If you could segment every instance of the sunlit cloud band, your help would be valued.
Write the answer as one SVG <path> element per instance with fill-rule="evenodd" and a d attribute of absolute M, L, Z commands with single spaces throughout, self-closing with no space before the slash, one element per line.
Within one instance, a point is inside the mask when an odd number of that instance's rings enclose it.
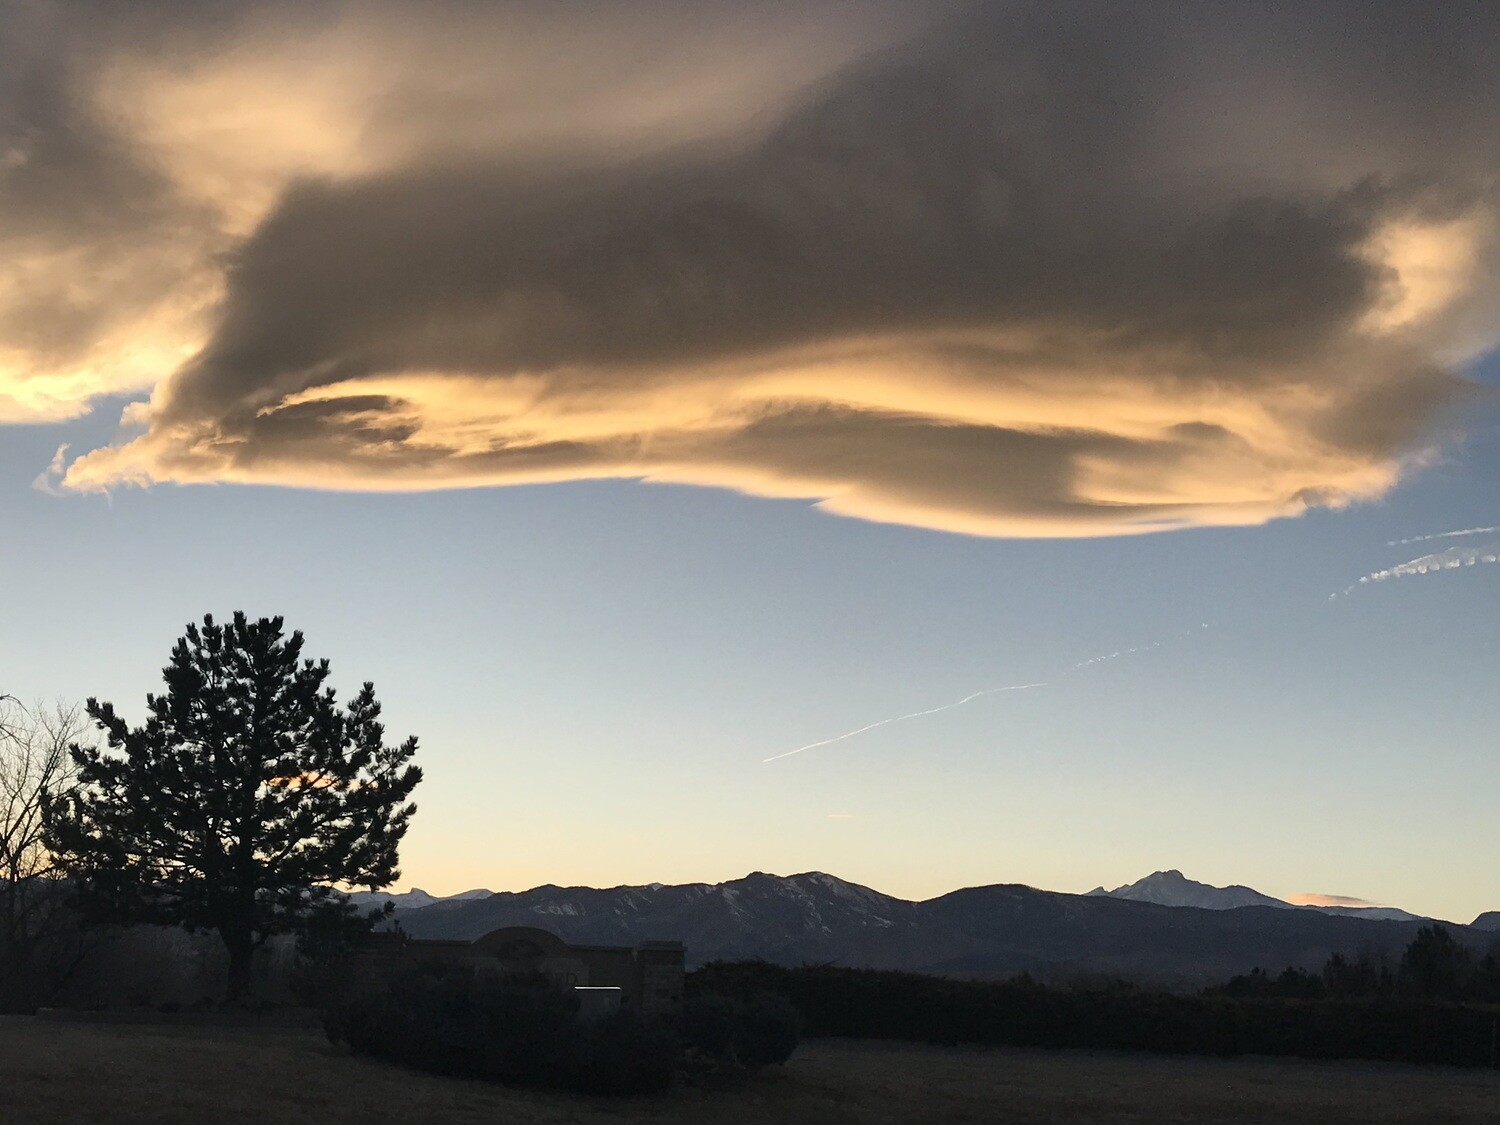
<path fill-rule="evenodd" d="M 1244 524 L 1375 498 L 1430 459 L 1475 386 L 1457 366 L 1494 344 L 1499 321 L 1500 9 L 1485 5 L 1271 3 L 1251 22 L 1232 4 L 798 5 L 643 4 L 627 21 L 609 4 L 497 5 L 285 4 L 235 6 L 25 4 L 1 52 L 0 128 L 0 421 L 61 421 L 106 395 L 137 394 L 117 441 L 58 466 L 68 490 L 211 481 L 399 491 L 610 478 L 709 485 L 811 501 L 841 515 L 989 536 L 1081 536 Z"/>

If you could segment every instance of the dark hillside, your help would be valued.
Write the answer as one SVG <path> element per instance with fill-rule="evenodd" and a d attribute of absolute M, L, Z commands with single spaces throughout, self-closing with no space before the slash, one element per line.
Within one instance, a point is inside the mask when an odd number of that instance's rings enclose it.
<path fill-rule="evenodd" d="M 1256 907 L 1220 910 L 1165 906 L 1108 897 L 1053 893 L 1015 884 L 969 888 L 923 902 L 909 902 L 817 872 L 785 877 L 758 873 L 722 884 L 652 885 L 602 889 L 547 886 L 434 908 L 398 911 L 395 917 L 412 937 L 472 939 L 504 925 L 540 926 L 574 943 L 627 944 L 654 939 L 676 939 L 686 943 L 691 964 L 755 957 L 781 964 L 823 963 L 980 976 L 1005 976 L 1022 970 L 1115 975 L 1188 984 L 1213 982 L 1258 966 L 1319 968 L 1331 954 L 1365 952 L 1398 958 L 1423 923 L 1373 920 L 1326 914 L 1317 910 Z M 1452 926 L 1453 935 L 1476 951 L 1486 949 L 1494 934 L 1468 927 Z"/>

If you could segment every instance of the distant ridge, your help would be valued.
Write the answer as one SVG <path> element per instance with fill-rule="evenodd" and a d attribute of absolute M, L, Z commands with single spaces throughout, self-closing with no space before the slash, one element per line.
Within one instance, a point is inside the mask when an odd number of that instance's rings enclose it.
<path fill-rule="evenodd" d="M 1500 911 L 1491 911 L 1480 914 L 1471 924 L 1473 928 L 1486 931 L 1500 931 Z"/>
<path fill-rule="evenodd" d="M 1366 907 L 1342 905 L 1306 905 L 1298 908 L 1317 910 L 1324 913 L 1373 920 L 1398 921 L 1416 921 L 1427 922 L 1435 920 L 1394 907 L 1370 906 Z"/>
<path fill-rule="evenodd" d="M 381 907 L 389 902 L 399 909 L 420 909 L 435 906 L 452 906 L 468 901 L 487 897 L 494 893 L 486 889 L 474 889 L 451 896 L 434 896 L 419 888 L 414 888 L 405 892 L 355 892 L 348 895 L 349 900 L 359 906 Z"/>
<path fill-rule="evenodd" d="M 968 888 L 914 903 L 818 871 L 785 876 L 758 872 L 719 884 L 646 885 L 605 888 L 547 886 L 406 908 L 398 904 L 394 918 L 411 937 L 471 940 L 503 926 L 537 926 L 575 943 L 620 945 L 655 939 L 684 941 L 690 965 L 754 957 L 782 964 L 823 963 L 981 977 L 1008 976 L 1023 971 L 1051 979 L 1108 976 L 1187 986 L 1219 981 L 1257 967 L 1278 969 L 1290 964 L 1317 971 L 1332 953 L 1354 954 L 1367 949 L 1399 957 L 1423 923 L 1347 916 L 1281 902 L 1217 908 L 1163 904 L 1100 893 L 1080 896 L 1005 884 Z M 1477 951 L 1486 948 L 1494 934 L 1469 927 L 1452 926 L 1453 937 Z M 1177 872 L 1162 872 L 1157 886 L 1202 887 Z M 1206 888 L 1210 891 L 1259 894 L 1246 888 Z"/>

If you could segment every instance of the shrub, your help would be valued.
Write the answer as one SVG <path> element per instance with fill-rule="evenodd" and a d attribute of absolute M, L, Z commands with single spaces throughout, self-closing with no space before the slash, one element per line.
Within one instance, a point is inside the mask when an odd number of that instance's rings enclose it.
<path fill-rule="evenodd" d="M 620 1010 L 596 1022 L 581 1026 L 570 1057 L 565 1087 L 590 1094 L 617 1095 L 658 1092 L 670 1087 L 680 1067 L 680 1048 L 667 1023 L 661 1020 L 647 1021 L 628 1010 Z"/>
<path fill-rule="evenodd" d="M 740 996 L 709 994 L 695 996 L 685 1002 L 679 1019 L 683 1046 L 695 1062 L 719 1069 L 756 1071 L 768 1065 L 785 1063 L 799 1043 L 801 1021 L 798 1012 L 784 995 L 763 991 Z"/>
<path fill-rule="evenodd" d="M 606 1094 L 650 1093 L 667 1088 L 677 1070 L 678 1050 L 669 1030 L 625 1010 L 593 1023 L 580 1022 L 575 995 L 542 976 L 500 976 L 471 965 L 418 965 L 334 1007 L 324 1019 L 329 1038 L 365 1055 L 442 1074 Z"/>

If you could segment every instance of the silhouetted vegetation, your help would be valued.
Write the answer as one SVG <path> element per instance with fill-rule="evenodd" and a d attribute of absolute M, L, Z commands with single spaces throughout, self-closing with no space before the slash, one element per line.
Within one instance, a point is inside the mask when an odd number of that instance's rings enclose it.
<path fill-rule="evenodd" d="M 249 984 L 253 952 L 274 934 L 300 932 L 312 919 L 327 920 L 330 911 L 354 922 L 332 888 L 336 883 L 381 888 L 398 878 L 397 849 L 415 807 L 407 802 L 422 773 L 410 764 L 417 740 L 387 747 L 372 684 L 368 684 L 343 708 L 327 685 L 328 661 L 301 660 L 302 634 L 283 635 L 281 617 L 254 621 L 237 612 L 230 624 L 189 625 L 163 671 L 166 693 L 147 696 L 148 723 L 131 729 L 110 704 L 89 699 L 86 710 L 107 738 L 107 751 L 85 745 L 71 748 L 79 785 L 50 807 L 46 844 L 78 891 L 79 906 L 93 920 L 125 923 L 140 922 L 217 932 L 229 953 L 228 997 L 237 1000 Z"/>
<path fill-rule="evenodd" d="M 47 808 L 68 793 L 77 782 L 68 747 L 84 733 L 81 709 L 63 704 L 27 706 L 8 696 L 0 696 L 0 1012 L 30 1012 L 46 1002 L 70 979 L 99 935 L 91 934 L 70 902 L 69 889 L 43 840 Z"/>
<path fill-rule="evenodd" d="M 791 1005 L 780 995 L 721 997 L 699 995 L 679 1012 L 648 1019 L 627 1008 L 594 1020 L 581 1019 L 575 992 L 542 976 L 501 975 L 474 964 L 430 963 L 409 968 L 354 994 L 328 1012 L 324 1021 L 330 1038 L 358 1053 L 436 1073 L 599 1094 L 637 1094 L 664 1091 L 679 1075 L 744 1074 L 788 1059 L 797 1045 L 799 1019 Z"/>
<path fill-rule="evenodd" d="M 296 958 L 289 983 L 293 995 L 312 1006 L 326 1008 L 345 999 L 354 983 L 354 957 L 371 929 L 370 911 L 361 910 L 344 899 L 329 899 L 314 905 L 303 919 L 296 938 Z"/>
<path fill-rule="evenodd" d="M 773 991 L 739 995 L 699 994 L 685 1000 L 678 1021 L 679 1031 L 691 1065 L 718 1071 L 756 1071 L 768 1065 L 785 1063 L 796 1049 L 801 1035 L 801 1016 L 785 996 Z"/>
<path fill-rule="evenodd" d="M 1077 1047 L 1225 1056 L 1257 1054 L 1321 1058 L 1358 1058 L 1494 1067 L 1500 1008 L 1488 1003 L 1460 1003 L 1397 990 L 1389 995 L 1328 996 L 1319 978 L 1293 970 L 1274 978 L 1259 974 L 1246 979 L 1268 982 L 1271 991 L 1257 992 L 1238 985 L 1199 995 L 1172 994 L 1125 985 L 1072 989 L 1044 987 L 1025 975 L 1003 982 L 958 980 L 910 973 L 817 966 L 790 968 L 759 962 L 720 963 L 705 966 L 688 976 L 688 995 L 776 992 L 786 997 L 801 1015 L 807 1035 L 906 1040 L 948 1045 L 973 1044 L 1058 1048 Z"/>
<path fill-rule="evenodd" d="M 478 970 L 474 966 L 431 964 L 397 973 L 380 986 L 359 992 L 327 1014 L 329 1038 L 365 1055 L 436 1073 L 604 1094 L 649 1093 L 667 1088 L 677 1069 L 677 1046 L 668 1028 L 623 1011 L 592 1022 L 580 1021 L 575 995 L 544 977 L 503 976 Z"/>
<path fill-rule="evenodd" d="M 1211 991 L 1229 996 L 1269 998 L 1438 1000 L 1491 1005 L 1500 1004 L 1500 943 L 1480 958 L 1457 941 L 1446 928 L 1436 923 L 1421 928 L 1395 965 L 1379 954 L 1365 951 L 1351 958 L 1339 953 L 1332 955 L 1318 974 L 1290 966 L 1274 975 L 1259 967 Z"/>

